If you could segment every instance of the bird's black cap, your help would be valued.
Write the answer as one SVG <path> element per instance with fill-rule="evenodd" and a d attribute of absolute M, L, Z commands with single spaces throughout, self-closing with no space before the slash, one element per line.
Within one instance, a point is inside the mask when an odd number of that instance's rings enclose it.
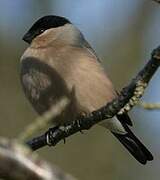
<path fill-rule="evenodd" d="M 49 16 L 45 16 L 37 20 L 32 26 L 27 33 L 23 36 L 23 40 L 29 43 L 30 44 L 35 37 L 41 34 L 46 30 L 52 28 L 56 28 L 62 26 L 64 26 L 66 24 L 71 24 L 71 23 L 67 18 L 53 15 L 47 15 Z"/>

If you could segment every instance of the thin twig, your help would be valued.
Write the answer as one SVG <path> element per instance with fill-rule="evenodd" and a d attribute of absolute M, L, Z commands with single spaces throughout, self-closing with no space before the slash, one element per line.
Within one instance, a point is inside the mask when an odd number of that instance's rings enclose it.
<path fill-rule="evenodd" d="M 144 109 L 151 110 L 160 110 L 160 103 L 153 103 L 143 102 L 139 102 L 138 105 Z"/>
<path fill-rule="evenodd" d="M 160 3 L 160 0 L 151 0 L 156 2 L 159 3 Z"/>
<path fill-rule="evenodd" d="M 29 138 L 34 134 L 40 131 L 46 129 L 44 128 L 48 128 L 49 125 L 51 125 L 53 119 L 54 119 L 60 114 L 61 114 L 66 107 L 69 103 L 70 101 L 67 97 L 63 96 L 52 108 L 51 106 L 51 109 L 43 114 L 43 115 L 38 117 L 34 122 L 34 123 L 29 124 L 24 130 L 17 138 L 17 140 L 24 142 L 25 140 Z"/>

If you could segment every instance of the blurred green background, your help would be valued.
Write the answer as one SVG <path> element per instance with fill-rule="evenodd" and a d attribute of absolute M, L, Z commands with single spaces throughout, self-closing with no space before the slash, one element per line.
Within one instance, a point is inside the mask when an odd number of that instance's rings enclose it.
<path fill-rule="evenodd" d="M 23 35 L 35 20 L 42 16 L 50 14 L 54 14 L 67 17 L 82 31 L 86 38 L 94 48 L 98 55 L 102 60 L 105 67 L 116 88 L 119 89 L 126 85 L 129 81 L 147 61 L 153 48 L 160 44 L 160 6 L 150 0 L 92 0 L 82 0 L 78 1 L 70 0 L 50 0 L 46 1 L 34 0 L 1 0 L 0 3 L 0 119 L 1 123 L 0 130 L 0 135 L 13 138 L 17 136 L 23 130 L 25 126 L 33 121 L 37 116 L 23 94 L 19 79 L 19 61 L 21 56 L 27 45 L 21 39 Z M 160 156 L 160 143 L 159 139 L 160 119 L 160 111 L 147 111 L 135 106 L 130 115 L 134 123 L 134 131 L 154 154 L 154 160 L 145 166 L 143 166 L 135 161 L 114 137 L 102 128 L 97 126 L 88 131 L 84 135 L 78 134 L 67 139 L 67 142 L 64 146 L 63 141 L 54 148 L 47 147 L 37 151 L 42 157 L 51 163 L 55 163 L 64 170 L 72 174 L 79 179 L 88 180 L 107 180 L 105 179 L 117 180 L 121 179 L 126 180 L 159 180 Z M 143 100 L 153 102 L 160 102 L 159 72 L 157 72 L 145 93 Z"/>

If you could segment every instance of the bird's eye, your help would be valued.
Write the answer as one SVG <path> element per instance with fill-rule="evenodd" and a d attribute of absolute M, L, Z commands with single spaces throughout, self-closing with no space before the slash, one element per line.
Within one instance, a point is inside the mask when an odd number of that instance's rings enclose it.
<path fill-rule="evenodd" d="M 44 31 L 44 29 L 40 29 L 39 32 L 39 33 L 43 33 Z"/>

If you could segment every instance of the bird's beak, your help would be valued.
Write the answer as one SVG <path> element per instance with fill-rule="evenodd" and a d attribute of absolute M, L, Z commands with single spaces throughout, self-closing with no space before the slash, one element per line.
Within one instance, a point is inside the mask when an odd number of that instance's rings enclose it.
<path fill-rule="evenodd" d="M 33 37 L 28 33 L 26 33 L 23 37 L 22 39 L 26 42 L 30 44 L 31 44 L 31 43 L 33 39 Z"/>

